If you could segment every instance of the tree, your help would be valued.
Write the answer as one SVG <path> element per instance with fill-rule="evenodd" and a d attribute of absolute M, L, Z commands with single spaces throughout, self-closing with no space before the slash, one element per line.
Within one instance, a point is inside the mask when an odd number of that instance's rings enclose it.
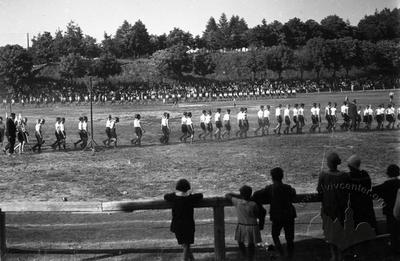
<path fill-rule="evenodd" d="M 296 47 L 305 45 L 306 41 L 306 29 L 305 25 L 300 19 L 295 17 L 295 18 L 291 19 L 283 25 L 282 30 L 283 34 L 284 32 L 286 42 L 289 47 L 294 49 Z"/>
<path fill-rule="evenodd" d="M 215 69 L 216 65 L 213 60 L 210 54 L 204 51 L 201 51 L 194 54 L 193 55 L 193 72 L 198 75 L 205 76 L 205 75 L 213 73 Z"/>
<path fill-rule="evenodd" d="M 264 53 L 260 50 L 254 49 L 256 48 L 251 48 L 246 54 L 246 66 L 252 73 L 252 79 L 255 80 L 257 73 L 260 72 L 265 71 L 266 63 L 265 65 Z"/>
<path fill-rule="evenodd" d="M 361 65 L 361 52 L 362 52 L 359 41 L 358 40 L 349 37 L 345 38 L 341 38 L 337 40 L 337 45 L 340 50 L 341 54 L 341 62 L 343 67 L 346 71 L 346 76 L 348 77 L 349 76 L 349 72 L 352 68 L 352 67 Z"/>
<path fill-rule="evenodd" d="M 358 26 L 358 30 L 360 34 L 362 39 L 374 41 L 394 39 L 400 38 L 400 9 L 396 8 L 392 10 L 385 8 L 380 12 L 376 11 L 373 15 L 367 15 L 359 21 Z"/>
<path fill-rule="evenodd" d="M 194 43 L 192 34 L 191 34 L 188 32 L 184 32 L 184 31 L 180 29 L 175 27 L 168 35 L 167 38 L 167 47 L 170 47 L 176 45 L 181 45 L 189 47 L 193 47 Z"/>
<path fill-rule="evenodd" d="M 313 38 L 319 37 L 323 37 L 323 33 L 321 25 L 317 22 L 315 20 L 309 19 L 304 24 L 306 35 L 306 41 L 307 41 Z"/>
<path fill-rule="evenodd" d="M 93 61 L 93 62 L 90 69 L 90 75 L 95 76 L 102 78 L 104 82 L 109 76 L 113 76 L 121 73 L 122 69 L 121 64 L 119 63 L 114 55 L 107 53 L 101 55 L 99 59 Z"/>
<path fill-rule="evenodd" d="M 32 46 L 29 50 L 29 51 L 32 55 L 33 60 L 35 64 L 42 64 L 52 62 L 57 60 L 55 48 L 54 50 L 54 40 L 50 32 L 44 32 L 43 34 L 39 34 L 32 39 Z"/>
<path fill-rule="evenodd" d="M 7 45 L 0 48 L 0 76 L 8 86 L 10 88 L 9 91 L 15 93 L 19 93 L 23 92 L 23 87 L 31 77 L 31 72 L 33 64 L 32 59 L 29 53 L 25 49 L 18 45 Z"/>
<path fill-rule="evenodd" d="M 177 45 L 166 49 L 155 52 L 152 56 L 153 61 L 156 65 L 158 71 L 163 75 L 169 77 L 177 78 L 181 77 L 183 72 L 190 72 L 192 68 L 191 67 L 191 62 L 190 58 L 187 53 L 188 49 L 186 46 L 181 45 Z"/>
<path fill-rule="evenodd" d="M 326 44 L 324 39 L 320 38 L 315 38 L 308 40 L 305 47 L 307 52 L 309 55 L 313 69 L 317 75 L 317 79 L 321 78 L 320 77 L 320 73 L 322 69 L 324 66 L 324 62 L 326 58 L 326 53 L 325 46 Z"/>
<path fill-rule="evenodd" d="M 74 21 L 72 21 L 68 23 L 66 32 L 65 33 L 63 39 L 63 43 L 66 53 L 71 54 L 69 53 L 80 54 L 84 54 L 84 44 L 83 39 L 84 39 L 82 30 L 81 29 L 78 25 L 76 25 Z"/>
<path fill-rule="evenodd" d="M 386 75 L 392 78 L 393 80 L 400 75 L 400 44 L 392 41 L 383 40 L 385 41 L 379 41 L 376 45 L 376 51 L 375 62 L 381 74 Z"/>
<path fill-rule="evenodd" d="M 292 67 L 293 61 L 293 50 L 286 46 L 282 45 L 279 45 L 268 48 L 265 55 L 267 67 L 278 74 L 279 78 L 281 78 L 282 72 Z"/>
<path fill-rule="evenodd" d="M 307 48 L 303 47 L 294 51 L 294 63 L 293 61 L 294 66 L 300 73 L 300 78 L 303 79 L 304 71 L 308 71 L 313 69 L 313 65 L 310 55 Z"/>
<path fill-rule="evenodd" d="M 229 39 L 228 43 L 229 43 L 228 47 L 231 48 L 236 49 L 244 47 L 247 47 L 248 45 L 246 37 L 246 32 L 248 31 L 248 27 L 247 24 L 244 19 L 239 17 L 240 16 L 232 16 L 230 20 L 228 25 Z"/>
<path fill-rule="evenodd" d="M 119 52 L 115 55 L 119 58 L 126 58 L 131 56 L 132 54 L 129 49 L 129 35 L 131 31 L 132 27 L 132 25 L 126 20 L 124 20 L 122 25 L 117 29 L 114 39 L 113 39 L 115 43 L 116 49 Z"/>
<path fill-rule="evenodd" d="M 218 36 L 218 32 L 219 30 L 216 22 L 214 18 L 212 17 L 211 16 L 207 23 L 206 28 L 204 32 L 202 37 L 205 42 L 208 49 L 211 50 L 217 50 L 221 48 L 220 44 L 219 46 Z"/>
<path fill-rule="evenodd" d="M 96 42 L 96 39 L 86 34 L 82 41 L 82 45 L 83 52 L 82 50 L 82 55 L 88 58 L 94 58 L 99 57 L 100 53 L 101 53 L 101 49 Z"/>
<path fill-rule="evenodd" d="M 59 71 L 62 78 L 69 80 L 72 84 L 73 79 L 76 78 L 80 78 L 84 76 L 88 71 L 89 69 L 88 62 L 83 59 L 81 55 L 73 53 L 71 53 L 67 56 L 65 56 L 61 57 L 60 63 L 60 67 Z"/>
<path fill-rule="evenodd" d="M 325 68 L 332 71 L 332 77 L 335 78 L 336 76 L 336 72 L 340 70 L 343 64 L 343 54 L 342 49 L 339 45 L 338 39 L 333 39 L 329 40 L 325 40 L 325 54 L 323 57 L 323 63 Z"/>
<path fill-rule="evenodd" d="M 349 36 L 351 37 L 352 35 L 351 28 L 349 22 L 345 22 L 343 19 L 336 15 L 331 15 L 321 20 L 321 29 L 323 30 L 323 34 L 325 39 L 332 39 L 341 38 Z"/>
<path fill-rule="evenodd" d="M 101 45 L 102 48 L 104 53 L 108 53 L 114 55 L 114 56 L 118 56 L 120 52 L 119 53 L 118 47 L 116 42 L 111 36 L 106 33 L 104 33 L 104 38 Z"/>
<path fill-rule="evenodd" d="M 148 54 L 150 50 L 150 37 L 145 26 L 141 21 L 142 20 L 138 20 L 130 29 L 127 36 L 128 38 L 128 53 L 133 57 L 142 56 L 140 55 Z"/>
<path fill-rule="evenodd" d="M 222 13 L 218 22 L 218 26 L 217 37 L 218 45 L 222 48 L 229 48 L 229 39 L 230 35 L 229 30 L 229 23 L 228 21 L 225 13 Z"/>

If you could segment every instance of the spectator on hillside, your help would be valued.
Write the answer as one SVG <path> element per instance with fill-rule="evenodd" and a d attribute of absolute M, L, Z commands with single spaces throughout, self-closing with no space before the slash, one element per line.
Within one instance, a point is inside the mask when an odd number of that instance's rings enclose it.
<path fill-rule="evenodd" d="M 277 167 L 272 169 L 270 172 L 273 184 L 271 185 L 267 185 L 265 188 L 255 192 L 252 199 L 259 204 L 270 204 L 270 219 L 272 223 L 272 228 L 271 232 L 274 243 L 281 256 L 283 253 L 283 249 L 279 238 L 282 228 L 284 229 L 286 242 L 287 242 L 287 254 L 290 258 L 293 256 L 294 244 L 295 218 L 297 217 L 295 208 L 292 204 L 296 196 L 296 190 L 289 185 L 282 182 L 284 174 L 281 168 Z"/>
<path fill-rule="evenodd" d="M 240 194 L 229 193 L 225 195 L 227 199 L 231 200 L 236 209 L 238 219 L 238 223 L 236 227 L 235 234 L 235 239 L 238 243 L 241 255 L 241 260 L 244 260 L 246 258 L 250 261 L 254 260 L 255 253 L 255 249 L 256 245 L 262 241 L 258 222 L 257 220 L 260 214 L 260 210 L 258 205 L 253 201 L 251 201 L 252 189 L 251 187 L 245 185 L 240 188 Z M 246 245 L 247 243 L 247 252 L 246 249 Z"/>
<path fill-rule="evenodd" d="M 171 232 L 175 233 L 176 238 L 178 242 L 183 248 L 183 261 L 190 261 L 194 260 L 194 258 L 190 248 L 190 245 L 194 243 L 195 224 L 194 219 L 194 205 L 198 202 L 203 198 L 203 194 L 200 193 L 192 194 L 189 192 L 191 189 L 190 183 L 185 179 L 180 179 L 176 185 L 176 192 L 164 195 L 165 200 L 172 203 L 172 220 L 170 228 Z"/>
<path fill-rule="evenodd" d="M 400 233 L 400 221 L 395 219 L 393 215 L 393 211 L 396 199 L 397 193 L 400 187 L 400 179 L 398 178 L 400 174 L 400 170 L 399 165 L 393 164 L 388 166 L 386 173 L 389 179 L 383 183 L 379 185 L 373 187 L 372 192 L 376 194 L 383 199 L 385 203 L 383 207 L 383 214 L 386 215 L 387 227 L 387 231 L 392 235 L 390 236 L 391 242 L 391 248 L 395 251 L 400 252 L 400 243 L 399 239 Z"/>
<path fill-rule="evenodd" d="M 349 169 L 349 178 L 350 188 L 349 193 L 350 201 L 350 205 L 353 211 L 354 223 L 355 227 L 362 222 L 366 222 L 370 224 L 372 228 L 376 228 L 376 220 L 375 213 L 373 208 L 373 204 L 372 195 L 367 192 L 371 190 L 371 179 L 368 173 L 364 170 L 360 170 L 361 160 L 357 155 L 353 155 L 347 160 L 347 164 Z"/>
<path fill-rule="evenodd" d="M 338 165 L 341 165 L 341 160 L 338 154 L 334 152 L 328 154 L 327 161 L 328 171 L 323 171 L 320 173 L 317 187 L 317 191 L 321 199 L 321 214 L 323 222 L 323 230 L 326 241 L 330 244 L 331 258 L 332 261 L 337 261 L 341 260 L 341 254 L 336 245 L 334 245 L 330 237 L 331 233 L 329 224 L 337 219 L 341 224 L 343 226 L 345 214 L 345 210 L 347 207 L 348 194 L 345 190 L 341 189 L 341 184 L 348 184 L 349 179 L 347 174 L 338 170 Z"/>

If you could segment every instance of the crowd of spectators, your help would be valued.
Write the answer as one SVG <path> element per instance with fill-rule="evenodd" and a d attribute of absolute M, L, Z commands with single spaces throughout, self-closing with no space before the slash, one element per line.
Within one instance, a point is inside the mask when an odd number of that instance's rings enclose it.
<path fill-rule="evenodd" d="M 293 97 L 298 93 L 325 92 L 333 92 L 366 90 L 383 89 L 387 88 L 391 89 L 400 87 L 400 80 L 389 84 L 382 79 L 367 79 L 353 80 L 345 78 L 340 78 L 335 81 L 330 81 L 323 79 L 318 81 L 314 80 L 301 80 L 297 79 L 285 80 L 234 81 L 225 81 L 197 80 L 181 82 L 141 82 L 126 84 L 122 84 L 98 83 L 93 89 L 93 101 L 96 103 L 113 103 L 162 102 L 164 103 L 181 101 L 188 102 L 220 100 L 227 100 L 256 99 L 268 97 Z M 70 84 L 62 84 L 51 83 L 41 85 L 35 90 L 30 91 L 29 94 L 25 93 L 21 93 L 11 96 L 3 97 L 3 103 L 35 104 L 36 105 L 58 103 L 77 103 L 75 104 L 88 103 L 90 100 L 90 96 L 87 86 L 82 83 L 71 86 Z"/>

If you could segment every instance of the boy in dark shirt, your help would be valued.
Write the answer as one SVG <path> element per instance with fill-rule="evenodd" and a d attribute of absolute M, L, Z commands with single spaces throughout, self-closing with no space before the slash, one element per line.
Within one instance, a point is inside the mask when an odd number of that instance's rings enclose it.
<path fill-rule="evenodd" d="M 383 214 L 386 215 L 387 227 L 387 231 L 392 235 L 390 236 L 391 242 L 391 248 L 396 252 L 400 252 L 400 244 L 399 240 L 400 232 L 400 221 L 395 219 L 393 212 L 394 207 L 396 199 L 397 192 L 400 187 L 400 179 L 398 178 L 400 174 L 400 168 L 395 164 L 393 164 L 388 166 L 386 174 L 390 178 L 383 183 L 372 188 L 372 192 L 377 195 L 384 200 L 385 203 L 383 207 Z"/>
<path fill-rule="evenodd" d="M 289 185 L 282 182 L 283 176 L 283 170 L 278 167 L 271 170 L 270 172 L 273 183 L 272 185 L 267 185 L 264 189 L 254 192 L 253 199 L 259 204 L 270 204 L 270 219 L 272 223 L 272 229 L 271 233 L 275 245 L 280 254 L 283 255 L 283 249 L 279 238 L 282 228 L 285 230 L 285 237 L 287 244 L 287 253 L 289 257 L 293 257 L 294 245 L 294 221 L 297 216 L 296 211 L 292 203 L 296 196 L 296 190 Z"/>
<path fill-rule="evenodd" d="M 172 220 L 170 230 L 175 234 L 178 244 L 182 245 L 183 249 L 183 260 L 188 261 L 194 260 L 193 255 L 189 246 L 194 243 L 195 223 L 193 215 L 194 215 L 194 205 L 198 202 L 203 198 L 203 194 L 199 193 L 194 194 L 190 194 L 188 191 L 191 189 L 190 184 L 186 179 L 180 179 L 176 185 L 176 190 L 177 192 L 164 195 L 164 199 L 169 202 L 173 203 L 172 210 Z"/>

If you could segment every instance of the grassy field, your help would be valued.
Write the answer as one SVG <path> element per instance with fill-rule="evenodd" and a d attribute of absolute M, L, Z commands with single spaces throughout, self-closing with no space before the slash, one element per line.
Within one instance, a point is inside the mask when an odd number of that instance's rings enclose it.
<path fill-rule="evenodd" d="M 291 184 L 300 192 L 315 192 L 317 176 L 324 164 L 324 155 L 330 151 L 336 151 L 342 156 L 343 161 L 353 153 L 359 154 L 363 160 L 362 166 L 370 173 L 374 184 L 383 181 L 386 165 L 400 161 L 400 131 L 343 132 L 314 134 L 254 137 L 252 129 L 257 127 L 256 113 L 260 105 L 271 105 L 272 109 L 279 104 L 293 103 L 306 103 L 307 130 L 310 123 L 308 114 L 312 102 L 320 102 L 323 107 L 329 101 L 341 104 L 345 94 L 311 94 L 289 99 L 260 100 L 242 101 L 233 109 L 231 102 L 196 104 L 180 104 L 179 108 L 174 108 L 170 105 L 112 105 L 106 106 L 96 105 L 94 109 L 94 138 L 100 145 L 105 137 L 104 128 L 107 115 L 119 116 L 121 121 L 117 127 L 120 147 L 113 149 L 105 149 L 100 147 L 96 153 L 74 150 L 72 142 L 78 139 L 77 128 L 78 116 L 88 115 L 88 106 L 24 107 L 15 107 L 14 111 L 28 117 L 31 136 L 33 136 L 34 119 L 39 118 L 46 118 L 45 131 L 46 146 L 42 154 L 27 153 L 13 157 L 0 156 L 1 173 L 0 198 L 4 201 L 35 200 L 60 201 L 62 197 L 67 197 L 69 201 L 102 200 L 116 200 L 159 197 L 172 190 L 177 179 L 184 177 L 190 180 L 195 191 L 200 191 L 208 195 L 222 195 L 229 191 L 236 191 L 242 184 L 249 184 L 257 190 L 269 182 L 269 169 L 280 165 L 285 171 L 285 181 Z M 183 111 L 192 111 L 195 125 L 197 125 L 201 109 L 232 108 L 235 123 L 236 112 L 241 105 L 249 108 L 250 132 L 251 137 L 244 139 L 235 138 L 221 142 L 211 141 L 197 141 L 193 144 L 184 144 L 177 142 L 180 135 L 180 116 Z M 57 116 L 66 118 L 67 143 L 69 147 L 67 151 L 54 151 L 48 146 L 54 141 L 53 126 Z M 157 139 L 161 136 L 160 117 L 164 111 L 170 111 L 172 128 L 171 145 L 160 145 Z M 351 93 L 350 98 L 357 98 L 360 104 L 379 104 L 388 100 L 387 92 Z M 133 147 L 129 142 L 134 137 L 132 124 L 135 113 L 141 113 L 145 131 L 142 147 Z M 346 165 L 342 164 L 341 168 L 345 171 Z M 200 127 L 196 126 L 197 136 Z M 324 123 L 322 130 L 326 132 Z"/>
<path fill-rule="evenodd" d="M 113 149 L 97 148 L 96 152 L 74 150 L 72 143 L 77 140 L 77 120 L 80 115 L 88 115 L 88 106 L 16 107 L 14 111 L 28 117 L 30 133 L 33 134 L 34 118 L 46 118 L 45 137 L 47 146 L 41 154 L 28 153 L 14 157 L 0 156 L 0 196 L 2 202 L 23 201 L 61 201 L 64 196 L 70 201 L 91 201 L 130 200 L 142 198 L 160 198 L 165 193 L 172 191 L 177 179 L 184 177 L 190 180 L 194 191 L 203 193 L 207 196 L 222 195 L 230 191 L 237 191 L 242 184 L 249 184 L 255 189 L 260 189 L 270 182 L 269 169 L 280 165 L 285 171 L 285 181 L 295 187 L 298 192 L 315 192 L 318 173 L 325 167 L 324 156 L 331 151 L 337 151 L 344 160 L 355 152 L 363 158 L 362 167 L 370 173 L 374 184 L 382 182 L 387 164 L 398 163 L 400 158 L 400 131 L 342 132 L 327 134 L 323 124 L 322 134 L 313 134 L 254 137 L 252 130 L 248 139 L 233 138 L 222 142 L 210 141 L 197 141 L 193 144 L 184 144 L 177 142 L 180 135 L 180 116 L 183 111 L 192 111 L 197 133 L 199 133 L 198 121 L 201 109 L 232 108 L 233 122 L 238 108 L 233 108 L 230 101 L 199 104 L 180 104 L 179 109 L 168 105 L 122 105 L 94 106 L 95 139 L 100 144 L 105 137 L 104 128 L 107 114 L 120 117 L 121 121 L 117 128 L 120 147 Z M 96 249 L 103 248 L 125 248 L 149 247 L 166 248 L 177 247 L 174 237 L 169 231 L 170 210 L 96 215 L 90 214 L 7 213 L 7 243 L 9 247 Z M 321 222 L 319 218 L 319 204 L 297 204 L 299 217 L 296 221 L 296 242 L 302 252 L 297 260 L 324 260 L 328 259 L 326 246 L 321 240 Z M 273 108 L 279 104 L 306 103 L 307 130 L 310 126 L 309 109 L 313 102 L 320 102 L 323 107 L 328 101 L 342 103 L 345 94 L 309 94 L 290 99 L 241 101 L 236 107 L 245 106 L 249 108 L 251 130 L 256 128 L 256 113 L 260 104 L 269 105 Z M 177 260 L 177 254 L 166 254 L 161 251 L 157 254 L 125 255 L 115 257 L 104 255 L 79 255 L 67 256 L 41 254 L 37 255 L 10 255 L 9 260 Z M 212 247 L 212 213 L 210 209 L 196 210 L 197 229 L 195 247 Z M 66 118 L 67 141 L 69 146 L 68 151 L 54 151 L 47 145 L 54 141 L 53 126 L 57 116 Z M 160 145 L 158 141 L 160 134 L 160 117 L 165 110 L 171 113 L 172 136 L 170 145 Z M 350 99 L 356 98 L 361 105 L 386 103 L 388 99 L 387 92 L 352 93 Z M 141 113 L 145 130 L 142 148 L 134 147 L 129 143 L 133 135 L 132 121 L 136 113 Z M 232 208 L 225 208 L 226 246 L 235 246 L 233 236 L 236 219 Z M 212 260 L 212 254 L 195 254 L 198 260 Z M 381 254 L 369 253 L 370 259 L 359 258 L 358 260 L 380 260 Z M 271 243 L 268 224 L 262 238 Z M 228 253 L 228 260 L 236 260 L 235 253 Z M 346 170 L 346 164 L 342 163 L 341 169 Z M 268 260 L 262 255 L 259 260 Z M 396 92 L 396 97 L 400 97 L 400 92 Z"/>

